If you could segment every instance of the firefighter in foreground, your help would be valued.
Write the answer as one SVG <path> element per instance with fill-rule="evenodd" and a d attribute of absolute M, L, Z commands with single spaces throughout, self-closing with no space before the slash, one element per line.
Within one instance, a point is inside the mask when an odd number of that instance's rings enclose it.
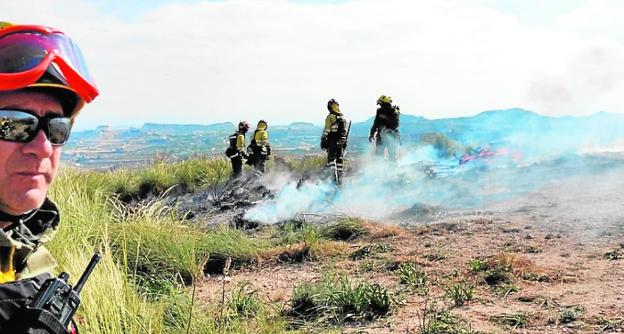
<path fill-rule="evenodd" d="M 336 100 L 332 99 L 327 102 L 327 108 L 329 112 L 325 120 L 324 130 L 321 139 L 321 149 L 328 151 L 326 168 L 332 173 L 332 177 L 337 185 L 341 185 L 343 180 L 344 172 L 344 153 L 347 146 L 348 133 L 347 126 L 347 122 L 339 108 L 339 104 Z"/>
<path fill-rule="evenodd" d="M 397 161 L 397 149 L 400 142 L 399 131 L 399 124 L 400 110 L 398 106 L 393 106 L 391 98 L 389 96 L 381 95 L 377 101 L 378 107 L 373 125 L 370 131 L 369 140 L 371 143 L 374 139 L 376 143 L 375 155 L 384 159 L 386 148 L 388 153 L 388 159 L 391 161 Z"/>
<path fill-rule="evenodd" d="M 67 333 L 67 324 L 55 323 L 56 319 L 49 319 L 48 325 L 34 320 L 26 315 L 32 314 L 33 308 L 26 309 L 25 305 L 37 294 L 44 281 L 48 280 L 56 262 L 43 244 L 52 238 L 60 223 L 59 208 L 47 198 L 48 189 L 57 174 L 62 147 L 68 140 L 72 126 L 85 103 L 90 102 L 98 95 L 98 91 L 86 69 L 86 65 L 78 48 L 64 33 L 48 27 L 38 26 L 14 25 L 0 22 L 0 333 Z"/>
<path fill-rule="evenodd" d="M 245 151 L 245 146 L 246 140 L 245 135 L 250 127 L 247 121 L 240 121 L 238 125 L 238 130 L 228 138 L 229 140 L 229 146 L 225 153 L 227 157 L 231 159 L 232 169 L 233 171 L 230 179 L 235 180 L 241 177 L 243 172 L 243 159 L 247 159 L 249 157 Z"/>
<path fill-rule="evenodd" d="M 258 177 L 262 176 L 266 171 L 265 162 L 270 159 L 271 151 L 271 147 L 269 141 L 267 121 L 261 120 L 257 124 L 256 131 L 255 129 L 252 139 L 247 151 L 249 157 L 246 163 L 254 167 L 255 172 Z"/>

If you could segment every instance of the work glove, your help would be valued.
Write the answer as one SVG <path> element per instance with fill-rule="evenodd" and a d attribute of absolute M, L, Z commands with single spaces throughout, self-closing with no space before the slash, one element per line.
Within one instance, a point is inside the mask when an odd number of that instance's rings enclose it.
<path fill-rule="evenodd" d="M 321 138 L 320 147 L 322 150 L 326 150 L 327 148 L 327 139 L 325 138 Z"/>

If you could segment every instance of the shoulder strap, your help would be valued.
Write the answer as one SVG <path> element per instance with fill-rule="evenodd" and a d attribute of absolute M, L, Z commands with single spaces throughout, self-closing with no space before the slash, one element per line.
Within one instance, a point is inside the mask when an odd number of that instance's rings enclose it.
<path fill-rule="evenodd" d="M 339 122 L 340 121 L 344 119 L 343 115 L 341 114 L 333 113 L 331 114 L 335 116 L 335 119 L 333 123 L 332 122 L 332 126 Z"/>
<path fill-rule="evenodd" d="M 257 133 L 261 130 L 256 129 L 254 132 L 250 145 L 253 146 L 257 146 L 256 137 Z"/>

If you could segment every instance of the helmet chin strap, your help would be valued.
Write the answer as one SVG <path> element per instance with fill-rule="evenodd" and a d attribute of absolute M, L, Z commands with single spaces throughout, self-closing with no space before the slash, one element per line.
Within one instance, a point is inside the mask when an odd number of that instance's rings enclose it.
<path fill-rule="evenodd" d="M 0 222 L 5 222 L 10 223 L 12 224 L 8 226 L 16 226 L 16 225 L 21 223 L 31 217 L 37 211 L 36 209 L 20 215 L 12 215 L 7 213 L 0 210 Z"/>

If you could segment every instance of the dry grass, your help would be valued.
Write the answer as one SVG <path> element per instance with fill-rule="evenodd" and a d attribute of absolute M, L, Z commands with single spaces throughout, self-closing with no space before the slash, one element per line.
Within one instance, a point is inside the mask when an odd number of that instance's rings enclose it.
<path fill-rule="evenodd" d="M 308 261 L 316 261 L 337 256 L 347 256 L 350 247 L 347 243 L 341 242 L 323 240 L 313 244 L 308 244 L 304 242 L 299 242 L 292 244 L 282 245 L 262 251 L 258 254 L 258 261 L 264 265 L 268 265 L 280 263 L 300 263 Z"/>
<path fill-rule="evenodd" d="M 533 261 L 527 258 L 526 256 L 512 253 L 503 252 L 489 258 L 485 262 L 485 269 L 498 268 L 506 268 L 516 277 L 522 277 L 527 274 L 534 273 L 544 272 L 545 270 L 536 265 Z"/>
<path fill-rule="evenodd" d="M 369 221 L 365 221 L 361 224 L 368 232 L 364 240 L 373 240 L 377 241 L 383 239 L 394 237 L 402 237 L 407 235 L 405 229 L 395 225 L 391 224 L 377 223 Z"/>

